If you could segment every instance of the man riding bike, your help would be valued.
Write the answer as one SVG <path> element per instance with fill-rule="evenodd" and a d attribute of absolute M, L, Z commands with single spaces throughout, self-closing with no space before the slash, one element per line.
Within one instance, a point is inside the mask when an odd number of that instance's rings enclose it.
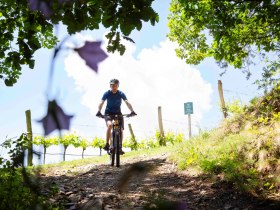
<path fill-rule="evenodd" d="M 112 124 L 112 117 L 107 115 L 121 115 L 121 106 L 122 100 L 124 100 L 129 110 L 131 111 L 130 116 L 132 116 L 136 115 L 131 105 L 128 101 L 125 95 L 122 91 L 118 90 L 119 86 L 119 80 L 113 78 L 110 82 L 110 90 L 106 91 L 103 96 L 101 101 L 98 107 L 98 111 L 96 115 L 98 117 L 102 117 L 101 110 L 105 101 L 107 100 L 107 105 L 105 111 L 105 120 L 107 127 L 106 139 L 106 143 L 103 149 L 107 151 L 109 150 L 110 144 L 109 146 L 109 141 L 111 136 Z M 124 122 L 123 117 L 120 118 L 120 123 L 122 126 L 122 132 L 121 145 L 122 145 Z M 121 147 L 120 152 L 120 154 L 124 154 L 124 153 Z"/>

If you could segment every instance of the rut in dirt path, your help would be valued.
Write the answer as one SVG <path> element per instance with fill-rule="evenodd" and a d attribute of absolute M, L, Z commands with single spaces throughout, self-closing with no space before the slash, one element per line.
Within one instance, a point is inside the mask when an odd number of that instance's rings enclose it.
<path fill-rule="evenodd" d="M 136 209 L 185 210 L 202 210 L 206 209 L 237 210 L 241 209 L 254 210 L 275 210 L 280 210 L 280 202 L 271 200 L 260 200 L 254 197 L 236 190 L 232 185 L 223 181 L 214 182 L 206 176 L 195 177 L 177 172 L 176 166 L 173 163 L 166 161 L 166 156 L 157 156 L 159 157 L 144 160 L 139 162 L 135 160 L 131 162 L 125 163 L 119 168 L 113 167 L 106 165 L 90 165 L 85 168 L 66 172 L 57 170 L 56 172 L 43 176 L 42 181 L 45 186 L 53 186 L 58 187 L 58 192 L 49 200 L 55 204 L 59 204 L 67 209 L 103 210 Z M 79 173 L 78 171 L 83 169 L 85 172 Z M 49 189 L 45 193 L 50 193 Z"/>

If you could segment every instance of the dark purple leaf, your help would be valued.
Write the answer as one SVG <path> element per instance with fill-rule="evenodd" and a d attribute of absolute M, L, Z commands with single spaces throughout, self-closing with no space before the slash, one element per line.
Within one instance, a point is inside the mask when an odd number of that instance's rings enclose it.
<path fill-rule="evenodd" d="M 76 48 L 75 51 L 77 51 L 81 58 L 85 60 L 87 65 L 96 72 L 98 71 L 98 63 L 104 60 L 108 57 L 106 53 L 101 49 L 101 41 L 92 42 L 86 41 L 85 45 L 84 46 L 80 48 Z"/>
<path fill-rule="evenodd" d="M 41 11 L 45 18 L 50 18 L 53 14 L 52 8 L 51 7 L 51 3 L 50 1 L 40 0 L 29 0 L 29 6 L 31 11 L 37 11 L 35 10 Z"/>
<path fill-rule="evenodd" d="M 57 104 L 55 100 L 48 102 L 48 106 L 47 115 L 41 120 L 37 122 L 41 122 L 43 125 L 44 130 L 45 134 L 46 135 L 50 134 L 53 131 L 57 129 L 60 131 L 63 129 L 69 130 L 70 126 L 70 121 L 73 116 L 65 114 L 61 107 Z"/>
<path fill-rule="evenodd" d="M 55 0 L 29 0 L 29 6 L 31 11 L 41 11 L 45 18 L 50 18 L 53 14 L 52 5 Z M 67 3 L 72 1 L 74 0 L 58 0 L 59 5 L 60 4 Z"/>

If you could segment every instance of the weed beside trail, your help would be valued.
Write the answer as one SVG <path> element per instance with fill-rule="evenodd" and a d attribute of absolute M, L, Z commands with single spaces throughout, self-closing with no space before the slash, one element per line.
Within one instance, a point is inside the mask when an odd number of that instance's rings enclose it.
<path fill-rule="evenodd" d="M 217 178 L 233 183 L 237 186 L 256 195 L 264 195 L 276 193 L 280 193 L 280 122 L 279 118 L 280 86 L 276 86 L 271 92 L 260 98 L 252 100 L 249 106 L 238 107 L 236 102 L 227 110 L 235 110 L 228 119 L 223 121 L 220 127 L 209 132 L 205 132 L 187 141 L 177 144 L 169 159 L 176 162 L 180 170 L 186 169 L 193 173 L 202 173 L 212 175 Z"/>
<path fill-rule="evenodd" d="M 262 138 L 261 131 L 254 130 L 248 131 L 244 131 L 238 134 L 231 134 L 224 137 L 221 131 L 218 129 L 211 132 L 206 132 L 190 140 L 177 145 L 169 158 L 177 163 L 180 170 L 187 169 L 200 173 L 204 173 L 212 175 L 216 175 L 223 180 L 235 183 L 236 184 L 246 190 L 256 193 L 268 191 L 273 192 L 279 192 L 280 181 L 279 178 L 280 172 L 279 168 L 280 162 L 279 158 L 280 144 L 275 143 L 272 138 Z"/>

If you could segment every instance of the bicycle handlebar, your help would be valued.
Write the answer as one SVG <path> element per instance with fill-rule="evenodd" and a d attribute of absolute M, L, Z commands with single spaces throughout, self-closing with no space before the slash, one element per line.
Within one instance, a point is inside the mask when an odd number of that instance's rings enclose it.
<path fill-rule="evenodd" d="M 125 114 L 117 114 L 113 115 L 105 114 L 106 115 L 101 115 L 100 118 L 105 118 L 106 116 L 113 117 L 122 117 L 120 116 L 124 117 L 128 117 L 126 118 L 132 117 L 137 115 Z"/>

